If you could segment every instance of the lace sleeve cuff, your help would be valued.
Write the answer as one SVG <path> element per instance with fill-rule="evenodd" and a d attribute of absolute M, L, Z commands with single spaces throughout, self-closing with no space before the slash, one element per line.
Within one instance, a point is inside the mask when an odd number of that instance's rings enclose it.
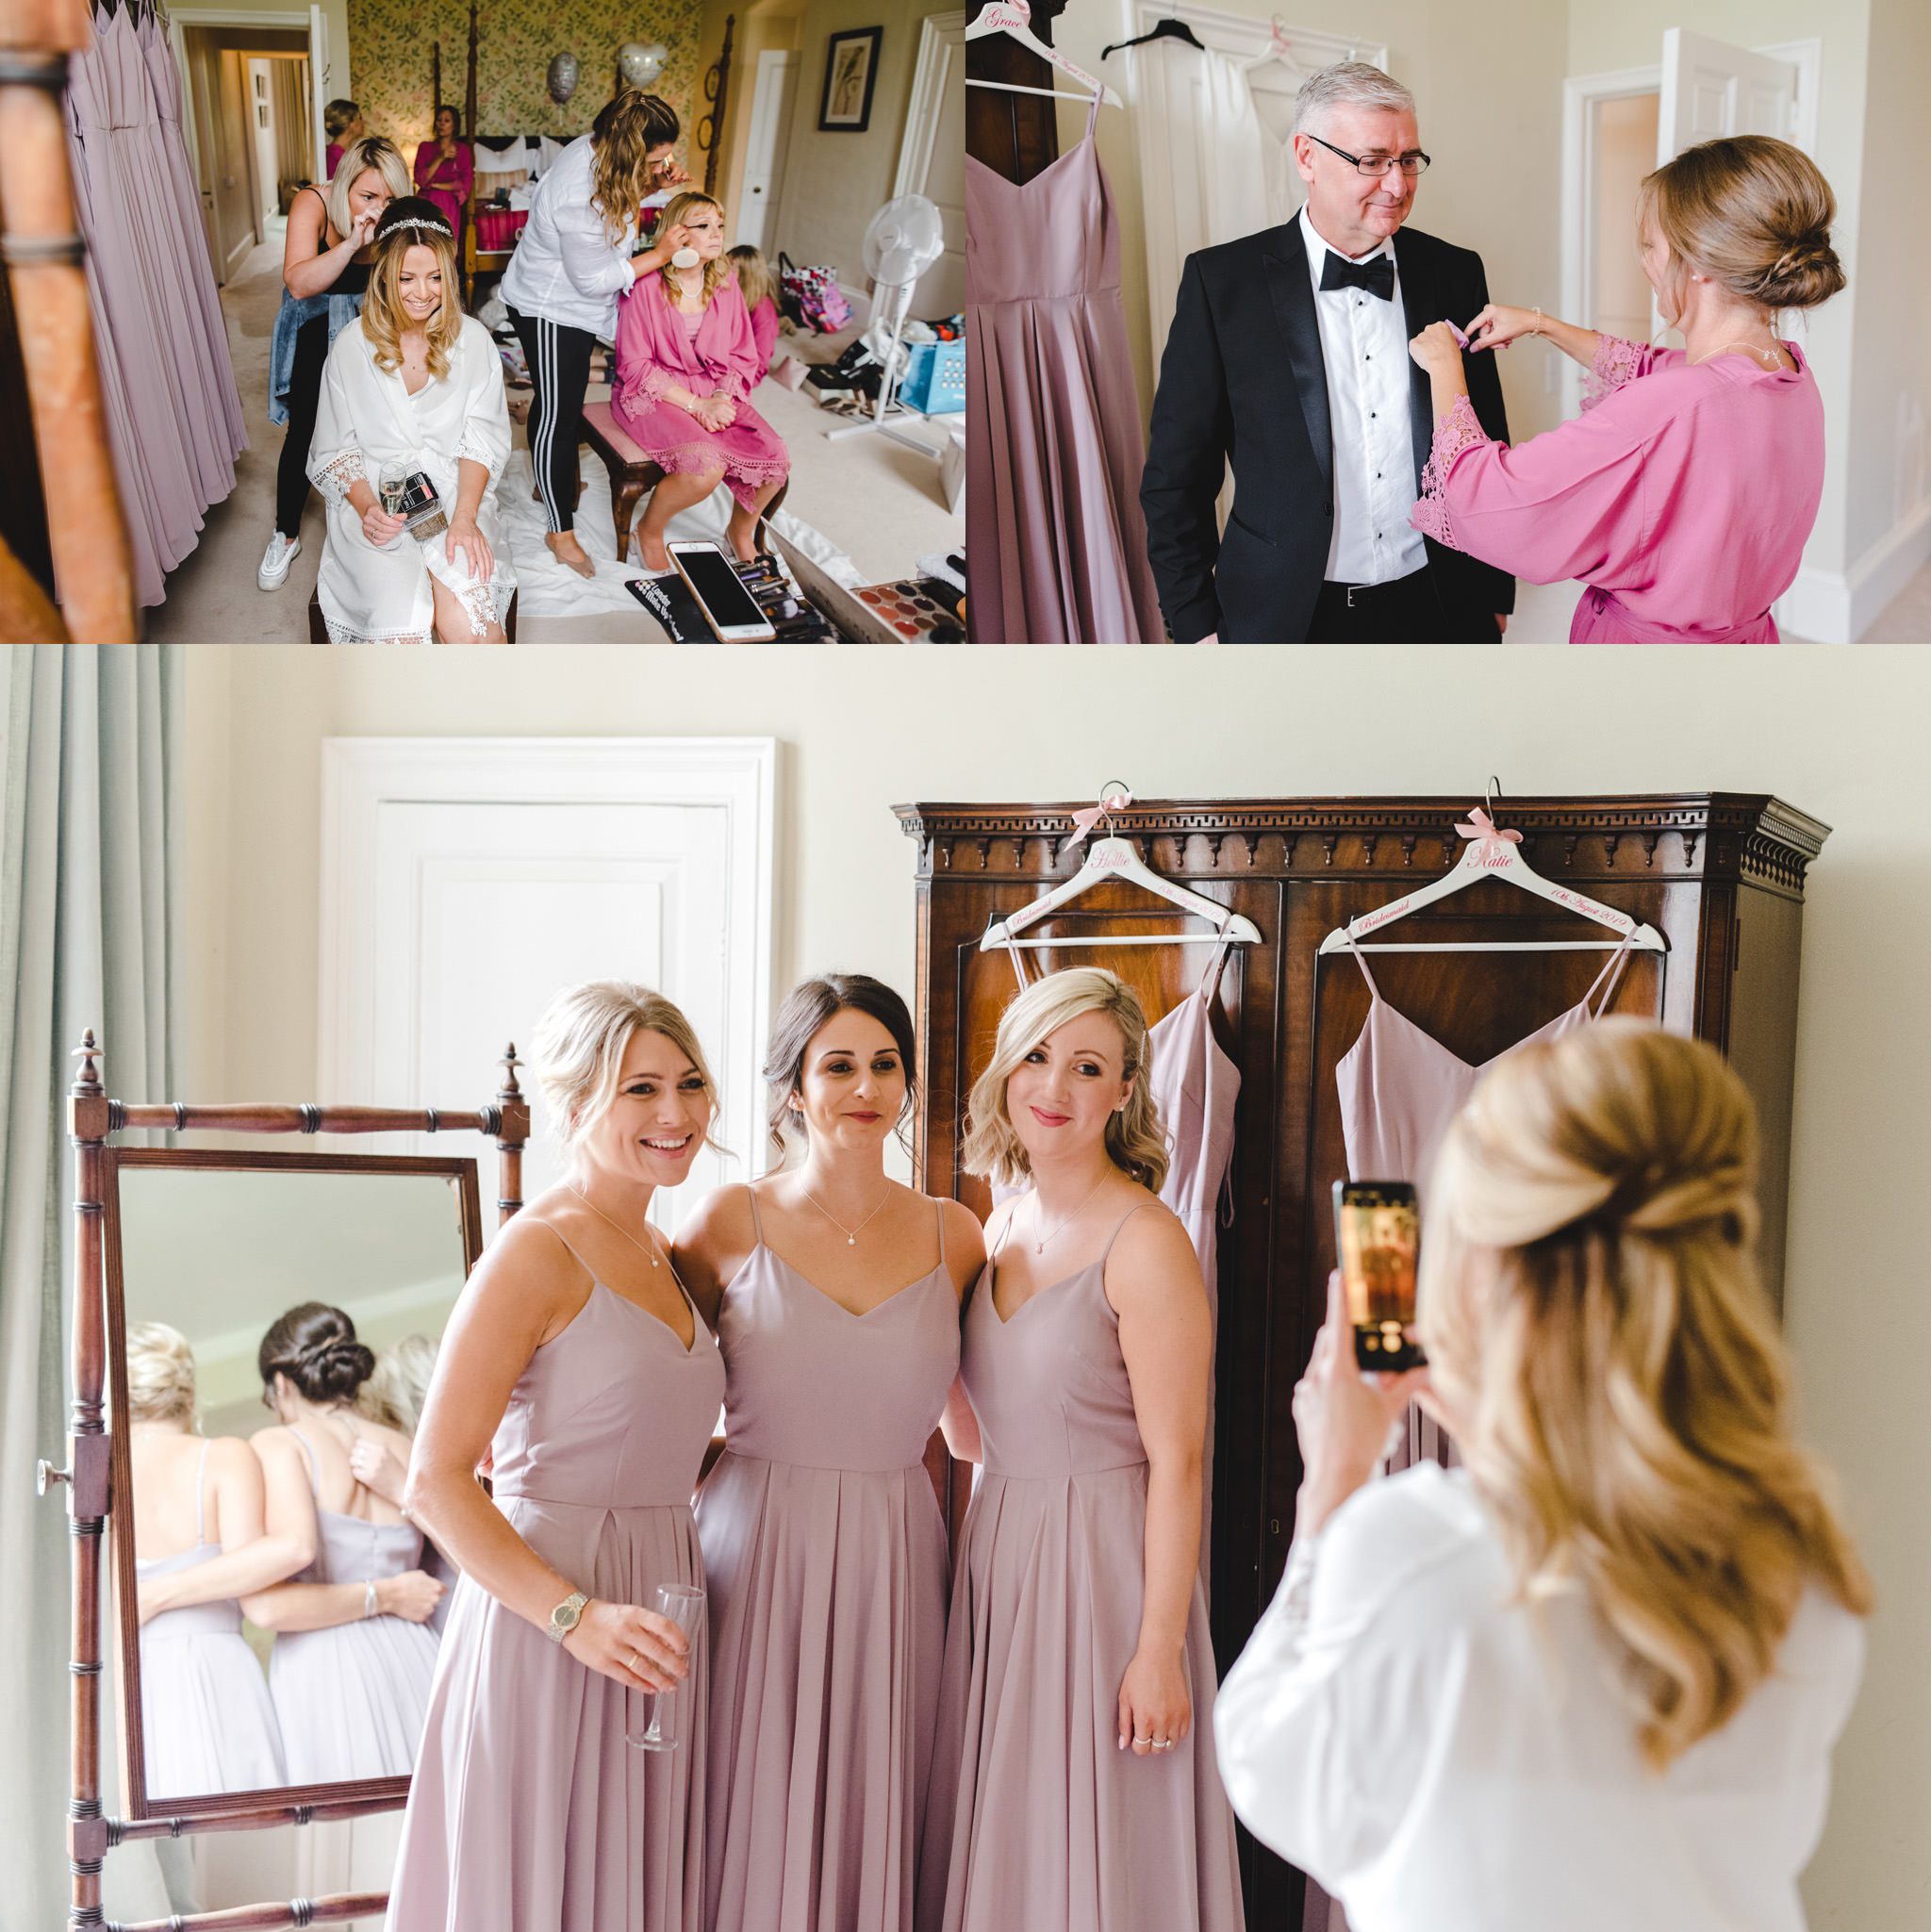
<path fill-rule="evenodd" d="M 470 460 L 481 465 L 493 477 L 504 460 L 504 453 L 496 443 L 480 433 L 473 425 L 466 423 L 459 438 L 456 454 L 456 461 Z"/>
<path fill-rule="evenodd" d="M 1648 350 L 1642 345 L 1605 333 L 1599 337 L 1598 346 L 1592 368 L 1585 380 L 1582 408 L 1586 411 L 1599 404 L 1618 387 L 1646 372 L 1649 357 Z"/>
<path fill-rule="evenodd" d="M 354 483 L 364 478 L 366 473 L 359 450 L 352 448 L 341 452 L 330 459 L 312 473 L 311 482 L 333 501 L 344 501 Z"/>
<path fill-rule="evenodd" d="M 643 370 L 636 385 L 641 393 L 658 401 L 668 401 L 670 389 L 683 387 L 669 370 L 652 362 Z"/>
<path fill-rule="evenodd" d="M 1466 395 L 1458 396 L 1447 414 L 1437 424 L 1431 450 L 1422 476 L 1422 495 L 1410 518 L 1413 527 L 1445 546 L 1457 548 L 1446 504 L 1446 486 L 1456 460 L 1467 450 L 1489 440 Z"/>
<path fill-rule="evenodd" d="M 1319 1534 L 1295 1538 L 1277 1598 L 1277 1612 L 1279 1633 L 1289 1650 L 1297 1652 L 1305 1642 L 1311 1620 L 1312 1593 L 1320 1542 Z"/>

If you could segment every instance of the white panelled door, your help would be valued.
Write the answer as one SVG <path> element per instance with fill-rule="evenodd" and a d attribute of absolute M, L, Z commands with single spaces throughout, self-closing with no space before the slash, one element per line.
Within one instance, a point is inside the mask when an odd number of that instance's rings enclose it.
<path fill-rule="evenodd" d="M 964 197 L 965 41 L 966 13 L 961 10 L 930 15 L 924 20 L 912 95 L 892 195 L 917 193 L 930 198 L 939 209 L 945 244 L 943 253 L 916 285 L 909 313 L 925 321 L 945 317 L 963 309 L 966 294 L 966 216 Z"/>
<path fill-rule="evenodd" d="M 1691 145 L 1714 139 L 1749 133 L 1791 140 L 1796 136 L 1797 67 L 1763 54 L 1721 42 L 1681 28 L 1670 28 L 1664 34 L 1657 159 L 1659 167 Z"/>
<path fill-rule="evenodd" d="M 773 253 L 772 211 L 783 158 L 786 152 L 797 55 L 789 50 L 765 49 L 759 54 L 747 143 L 742 200 L 737 218 L 736 240 Z"/>
<path fill-rule="evenodd" d="M 558 989 L 590 978 L 631 978 L 664 991 L 686 1012 L 711 1062 L 722 1103 L 714 1133 L 736 1155 L 761 1165 L 762 1062 L 769 1001 L 771 740 L 421 740 L 338 739 L 325 746 L 321 1096 L 404 1106 L 481 1104 L 495 1088 L 490 1070 L 510 1039 L 527 1055 L 535 1023 Z M 707 1189 L 744 1170 L 706 1148 L 685 1185 L 656 1201 L 652 1217 L 668 1231 Z M 535 1126 L 524 1175 L 526 1198 L 554 1181 L 560 1172 L 542 1099 L 526 1071 Z"/>

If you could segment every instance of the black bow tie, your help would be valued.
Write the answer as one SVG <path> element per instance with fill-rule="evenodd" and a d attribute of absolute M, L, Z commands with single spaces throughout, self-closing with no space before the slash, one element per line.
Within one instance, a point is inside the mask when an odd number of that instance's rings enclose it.
<path fill-rule="evenodd" d="M 1385 252 L 1359 262 L 1351 262 L 1330 250 L 1326 256 L 1320 287 L 1324 292 L 1350 286 L 1362 287 L 1384 301 L 1392 301 L 1395 289 L 1395 263 Z"/>

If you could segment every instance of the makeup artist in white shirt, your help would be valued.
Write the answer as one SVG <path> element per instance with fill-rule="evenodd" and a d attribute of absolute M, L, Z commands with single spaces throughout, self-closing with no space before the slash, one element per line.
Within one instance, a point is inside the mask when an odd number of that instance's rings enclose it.
<path fill-rule="evenodd" d="M 1168 627 L 1178 642 L 1495 642 L 1514 603 L 1513 578 L 1426 539 L 1408 523 L 1434 432 L 1429 388 L 1408 356 L 1408 341 L 1436 320 L 1465 324 L 1489 299 L 1480 257 L 1404 225 L 1429 158 L 1420 148 L 1412 95 L 1378 68 L 1348 61 L 1310 75 L 1297 95 L 1293 150 L 1308 200 L 1292 222 L 1189 256 L 1162 364 L 1142 491 L 1152 567 Z M 1476 355 L 1465 364 L 1471 400 L 1486 430 L 1506 438 L 1506 421 L 1494 357 Z M 1215 501 L 1230 465 L 1237 493 L 1224 537 L 1216 527 Z"/>

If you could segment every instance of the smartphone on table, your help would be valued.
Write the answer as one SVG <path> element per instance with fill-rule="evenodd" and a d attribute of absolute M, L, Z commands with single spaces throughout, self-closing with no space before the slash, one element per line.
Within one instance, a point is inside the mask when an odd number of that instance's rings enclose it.
<path fill-rule="evenodd" d="M 1356 1360 L 1363 1370 L 1397 1372 L 1425 1364 L 1426 1357 L 1410 1333 L 1416 1320 L 1419 1223 L 1416 1189 L 1408 1182 L 1339 1181 L 1333 1185 L 1337 1257 L 1354 1336 Z"/>
<path fill-rule="evenodd" d="M 718 544 L 702 541 L 671 541 L 667 546 L 670 560 L 720 642 L 774 640 L 775 629 Z"/>

